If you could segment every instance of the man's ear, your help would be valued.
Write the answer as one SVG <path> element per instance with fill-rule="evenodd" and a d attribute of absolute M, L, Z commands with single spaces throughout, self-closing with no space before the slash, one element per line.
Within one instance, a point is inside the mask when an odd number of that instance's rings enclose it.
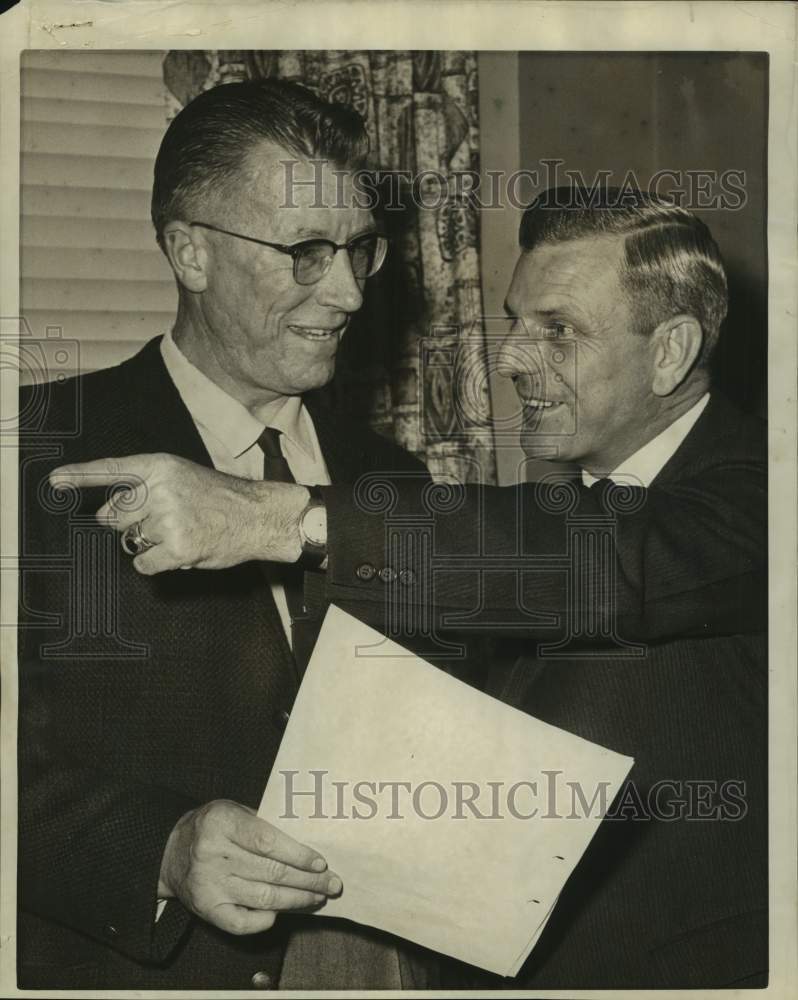
<path fill-rule="evenodd" d="M 179 221 L 171 221 L 164 227 L 163 242 L 167 257 L 177 279 L 181 285 L 191 292 L 203 292 L 207 286 L 207 252 L 201 235 L 196 228 Z"/>
<path fill-rule="evenodd" d="M 668 396 L 682 384 L 693 368 L 701 352 L 703 341 L 703 334 L 700 323 L 691 315 L 683 314 L 674 317 L 660 324 L 655 330 L 652 337 L 653 345 L 652 390 L 657 396 Z"/>

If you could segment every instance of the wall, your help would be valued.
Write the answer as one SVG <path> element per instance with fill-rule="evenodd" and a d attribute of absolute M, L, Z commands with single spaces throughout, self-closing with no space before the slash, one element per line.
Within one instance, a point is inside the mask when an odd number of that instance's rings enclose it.
<path fill-rule="evenodd" d="M 498 481 L 500 485 L 518 481 L 526 457 L 518 445 L 519 405 L 512 382 L 493 372 L 494 358 L 507 326 L 501 320 L 504 315 L 503 304 L 512 271 L 518 256 L 517 235 L 521 212 L 508 207 L 482 210 L 480 217 L 481 263 L 484 313 L 486 320 L 489 381 L 493 416 Z M 501 169 L 511 174 L 520 168 L 519 118 L 520 108 L 518 79 L 519 55 L 513 52 L 482 52 L 478 59 L 481 145 L 481 192 L 491 191 L 486 171 Z"/>

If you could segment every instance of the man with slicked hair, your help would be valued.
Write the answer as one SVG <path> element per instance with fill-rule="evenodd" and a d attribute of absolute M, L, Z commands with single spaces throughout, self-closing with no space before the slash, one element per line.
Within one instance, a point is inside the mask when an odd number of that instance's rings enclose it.
<path fill-rule="evenodd" d="M 383 515 L 358 508 L 351 486 L 333 485 L 320 490 L 326 513 L 326 597 L 380 628 L 413 605 L 444 631 L 464 615 L 470 628 L 521 639 L 514 668 L 492 676 L 492 693 L 548 722 L 635 758 L 630 777 L 563 891 L 544 932 L 517 978 L 506 982 L 460 971 L 451 985 L 540 989 L 603 989 L 758 987 L 768 982 L 767 754 L 767 474 L 765 425 L 737 410 L 711 383 L 710 363 L 728 305 L 722 258 L 707 226 L 691 213 L 644 191 L 559 189 L 542 193 L 522 216 L 518 260 L 505 301 L 512 327 L 501 349 L 501 371 L 513 379 L 523 408 L 522 446 L 528 455 L 558 463 L 561 475 L 512 488 L 464 486 L 458 503 L 428 511 L 418 485 L 394 483 L 408 538 L 386 550 Z M 178 565 L 226 565 L 238 558 L 231 541 L 214 535 L 203 512 L 181 507 L 177 477 L 166 496 L 148 507 L 159 534 L 147 572 L 160 573 Z M 297 559 L 303 493 L 258 483 L 258 519 L 237 501 L 235 546 L 265 558 Z M 434 520 L 435 551 L 426 563 L 413 543 L 413 518 Z M 115 483 L 119 470 L 108 460 L 63 472 L 67 479 L 79 471 L 99 483 Z M 195 529 L 191 539 L 175 538 L 167 518 L 183 510 Z M 132 465 L 145 479 L 159 480 L 164 460 L 151 456 Z M 385 587 L 380 578 L 410 579 L 419 585 Z M 481 574 L 479 552 L 490 557 Z"/>
<path fill-rule="evenodd" d="M 177 115 L 166 132 L 155 164 L 152 211 L 156 237 L 175 275 L 179 302 L 173 327 L 121 365 L 51 386 L 43 424 L 21 428 L 23 553 L 44 558 L 45 571 L 22 573 L 20 626 L 18 983 L 23 989 L 383 989 L 425 985 L 423 961 L 388 936 L 306 915 L 343 890 L 322 856 L 255 816 L 325 605 L 314 535 L 321 513 L 314 489 L 333 480 L 349 483 L 365 472 L 401 471 L 427 478 L 422 463 L 391 443 L 327 410 L 315 392 L 331 380 L 341 339 L 387 249 L 371 212 L 345 199 L 368 145 L 363 123 L 352 109 L 324 102 L 296 83 L 267 80 L 219 86 L 200 95 Z M 309 527 L 302 564 L 287 567 L 252 559 L 213 575 L 188 567 L 158 578 L 142 572 L 158 534 L 145 506 L 162 490 L 133 476 L 124 495 L 85 488 L 63 505 L 47 497 L 46 478 L 56 464 L 144 452 L 169 453 L 186 490 L 186 502 L 202 504 L 206 474 L 216 486 L 236 475 L 235 499 L 266 476 L 278 490 L 303 492 Z M 121 553 L 91 515 L 100 504 L 108 524 L 137 512 Z M 233 538 L 226 500 L 207 494 L 219 534 Z M 71 558 L 67 573 L 47 570 L 47 559 L 67 553 Z M 34 389 L 23 393 L 21 414 L 30 413 Z M 286 199 L 286 161 L 297 185 Z M 79 434 L 66 433 L 77 411 Z"/>

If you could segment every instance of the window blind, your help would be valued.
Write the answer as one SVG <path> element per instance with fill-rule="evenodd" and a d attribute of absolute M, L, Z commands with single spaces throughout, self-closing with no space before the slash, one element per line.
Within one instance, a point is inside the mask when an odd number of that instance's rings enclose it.
<path fill-rule="evenodd" d="M 176 310 L 176 293 L 171 270 L 156 244 L 149 214 L 153 162 L 167 123 L 162 67 L 164 52 L 28 51 L 21 56 L 21 306 L 35 338 L 45 338 L 54 327 L 63 338 L 79 341 L 79 352 L 61 369 L 68 374 L 90 371 L 117 363 L 136 352 L 145 341 L 169 328 Z"/>

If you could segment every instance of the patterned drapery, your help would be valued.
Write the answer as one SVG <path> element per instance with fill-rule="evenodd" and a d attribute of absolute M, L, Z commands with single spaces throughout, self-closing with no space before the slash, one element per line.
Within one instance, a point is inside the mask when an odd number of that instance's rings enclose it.
<path fill-rule="evenodd" d="M 346 335 L 332 391 L 346 410 L 423 458 L 434 476 L 489 483 L 496 482 L 479 268 L 478 215 L 462 182 L 464 172 L 479 170 L 478 78 L 475 52 L 450 51 L 174 51 L 168 52 L 163 65 L 171 116 L 198 92 L 220 83 L 273 76 L 300 82 L 328 100 L 351 104 L 364 119 L 370 138 L 370 167 L 386 171 L 404 171 L 402 210 L 382 214 L 391 239 L 391 254 L 382 272 L 368 283 L 365 304 Z"/>

